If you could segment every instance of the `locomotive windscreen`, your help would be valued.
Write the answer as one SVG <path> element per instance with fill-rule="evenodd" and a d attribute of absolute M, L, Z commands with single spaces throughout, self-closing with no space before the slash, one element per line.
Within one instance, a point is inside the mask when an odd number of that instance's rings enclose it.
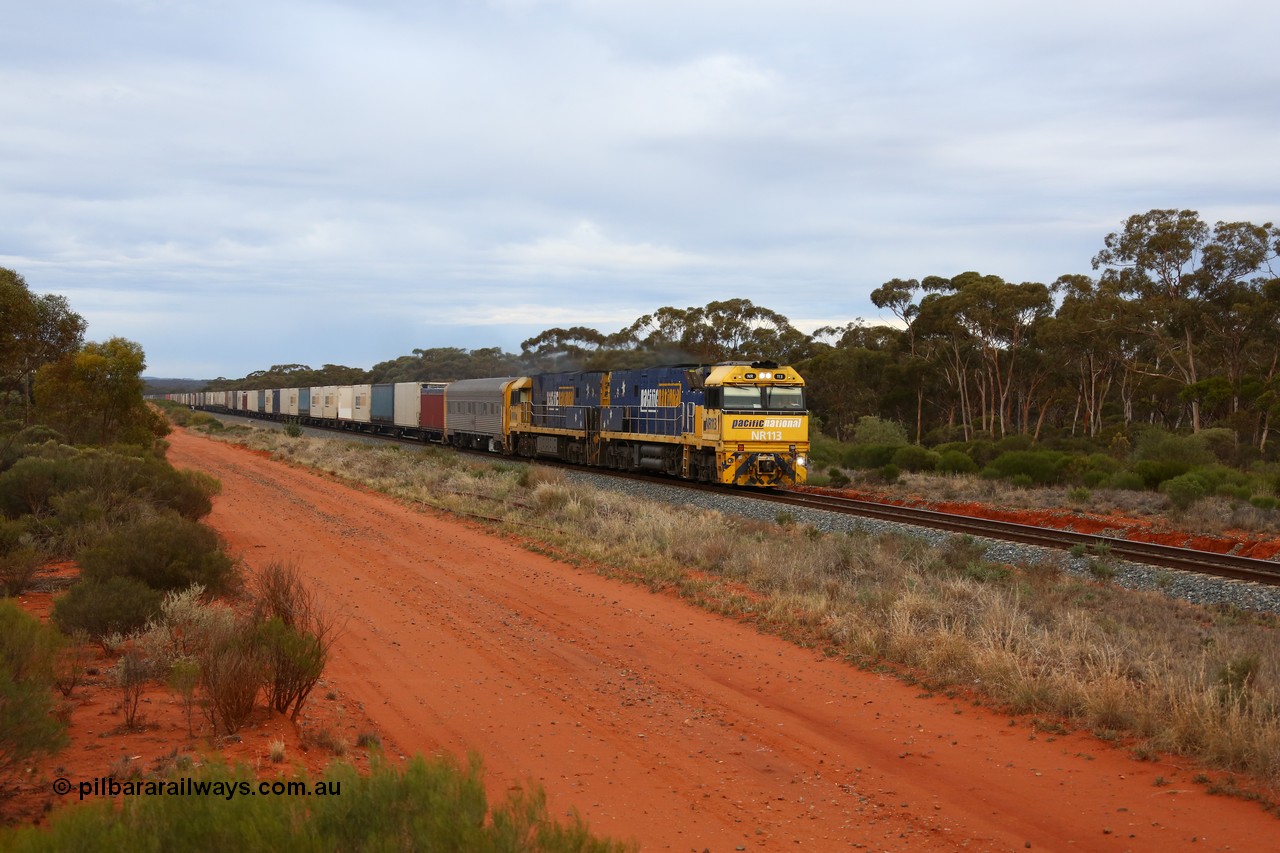
<path fill-rule="evenodd" d="M 725 385 L 723 389 L 723 409 L 727 411 L 777 411 L 796 412 L 805 410 L 804 389 L 800 387 L 766 386 L 747 386 Z"/>

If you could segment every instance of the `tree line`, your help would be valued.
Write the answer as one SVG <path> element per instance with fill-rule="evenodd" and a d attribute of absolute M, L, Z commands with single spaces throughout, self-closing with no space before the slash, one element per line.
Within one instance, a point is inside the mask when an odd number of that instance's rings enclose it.
<path fill-rule="evenodd" d="M 1100 439 L 1145 423 L 1198 432 L 1207 427 L 1227 427 L 1264 453 L 1280 411 L 1280 280 L 1272 266 L 1280 252 L 1280 227 L 1243 222 L 1207 224 L 1196 211 L 1167 209 L 1133 215 L 1105 239 L 1091 262 L 1096 275 L 1066 274 L 1051 282 L 1014 282 L 976 271 L 887 281 L 872 293 L 872 302 L 895 317 L 891 324 L 828 326 L 804 335 L 784 315 L 743 298 L 714 301 L 702 307 L 663 307 L 610 334 L 582 326 L 548 329 L 524 341 L 518 354 L 489 349 L 423 348 L 365 370 L 341 366 L 278 365 L 237 380 L 218 379 L 209 388 L 448 380 L 555 370 L 603 370 L 661 364 L 770 359 L 797 365 L 809 383 L 811 407 L 825 433 L 847 440 L 861 416 L 874 415 L 903 422 L 916 443 L 930 444 L 981 437 L 1068 435 Z"/>
<path fill-rule="evenodd" d="M 13 434 L 15 430 L 37 423 L 53 429 L 70 444 L 131 444 L 147 447 L 169 431 L 165 419 L 144 404 L 142 375 L 146 356 L 140 344 L 117 336 L 102 342 L 84 342 L 86 323 L 61 294 L 34 295 L 23 277 L 12 269 L 0 269 L 0 434 Z"/>

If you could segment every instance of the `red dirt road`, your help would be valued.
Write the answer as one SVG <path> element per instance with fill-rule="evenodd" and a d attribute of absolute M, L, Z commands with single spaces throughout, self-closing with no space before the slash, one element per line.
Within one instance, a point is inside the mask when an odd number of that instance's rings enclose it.
<path fill-rule="evenodd" d="M 553 817 L 577 809 L 596 833 L 639 841 L 645 850 L 1091 850 L 1272 850 L 1280 840 L 1280 822 L 1252 803 L 1205 794 L 1191 767 L 1138 761 L 1087 736 L 1037 736 L 1025 722 L 944 698 L 920 698 L 918 689 L 819 656 L 664 594 L 625 584 L 529 552 L 520 543 L 240 449 L 176 430 L 169 457 L 175 465 L 209 472 L 224 483 L 209 521 L 253 567 L 275 558 L 294 561 L 326 599 L 349 618 L 326 676 L 348 702 L 356 702 L 381 730 L 388 755 L 476 750 L 483 756 L 493 792 L 528 779 L 544 785 Z"/>

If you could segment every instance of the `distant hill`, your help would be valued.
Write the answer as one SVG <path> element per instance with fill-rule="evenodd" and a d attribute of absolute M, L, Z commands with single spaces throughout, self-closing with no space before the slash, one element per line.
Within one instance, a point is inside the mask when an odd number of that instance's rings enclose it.
<path fill-rule="evenodd" d="M 144 383 L 144 395 L 148 395 L 172 393 L 182 393 L 203 390 L 211 380 L 199 379 L 166 378 L 148 377 L 144 376 L 142 379 Z"/>

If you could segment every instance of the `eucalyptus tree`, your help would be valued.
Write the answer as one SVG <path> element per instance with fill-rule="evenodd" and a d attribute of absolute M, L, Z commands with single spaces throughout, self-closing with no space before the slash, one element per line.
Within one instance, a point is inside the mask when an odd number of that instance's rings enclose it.
<path fill-rule="evenodd" d="M 609 341 L 606 335 L 597 330 L 581 326 L 577 326 L 566 329 L 557 327 L 545 330 L 521 343 L 521 358 L 536 370 L 545 371 L 580 370 L 587 367 L 591 357 L 607 347 Z"/>
<path fill-rule="evenodd" d="M 1122 231 L 1106 235 L 1104 249 L 1093 258 L 1093 269 L 1103 268 L 1102 283 L 1113 286 L 1136 304 L 1134 329 L 1148 338 L 1155 352 L 1150 369 L 1154 374 L 1174 381 L 1187 390 L 1202 378 L 1202 351 L 1212 327 L 1209 315 L 1220 302 L 1223 292 L 1242 279 L 1254 275 L 1275 257 L 1280 239 L 1270 222 L 1260 226 L 1248 222 L 1218 223 L 1211 229 L 1194 210 L 1155 209 L 1128 217 Z M 1201 427 L 1201 403 L 1193 392 L 1190 396 L 1192 429 L 1198 432 Z"/>
<path fill-rule="evenodd" d="M 32 294 L 24 278 L 13 270 L 0 268 L 0 390 L 17 391 L 21 394 L 23 421 L 31 420 L 32 382 L 39 368 L 76 351 L 82 344 L 87 322 L 71 308 L 65 297 L 55 294 Z"/>
<path fill-rule="evenodd" d="M 146 356 L 138 343 L 119 337 L 115 337 L 101 343 L 87 343 L 77 352 L 41 367 L 35 378 L 35 396 L 41 421 L 60 431 L 70 442 L 103 445 L 117 443 L 151 446 L 154 440 L 168 433 L 167 421 L 144 403 L 142 377 Z"/>
<path fill-rule="evenodd" d="M 616 339 L 627 342 L 636 348 L 653 353 L 661 359 L 708 362 L 728 360 L 772 359 L 786 361 L 798 361 L 808 355 L 812 342 L 810 338 L 794 328 L 785 316 L 744 298 L 710 302 L 706 306 L 681 309 L 668 306 L 641 317 L 618 333 Z"/>
<path fill-rule="evenodd" d="M 885 283 L 871 293 L 870 298 L 875 307 L 889 310 L 903 327 L 906 357 L 913 362 L 928 361 L 929 354 L 918 345 L 915 322 L 919 314 L 919 307 L 915 300 L 921 286 L 917 280 L 896 278 Z M 915 384 L 915 440 L 917 444 L 921 443 L 924 430 L 923 421 L 924 417 L 925 385 L 922 380 Z M 916 363 L 915 368 L 923 366 Z"/>
<path fill-rule="evenodd" d="M 925 279 L 922 286 L 931 293 L 921 301 L 920 311 L 952 337 L 952 350 L 958 353 L 963 340 L 975 351 L 981 368 L 976 386 L 979 398 L 980 418 L 984 428 L 1003 435 L 1013 431 L 1012 392 L 1024 378 L 1019 372 L 1024 355 L 1030 346 L 1035 327 L 1052 312 L 1053 305 L 1050 290 L 1046 285 L 1034 282 L 1009 283 L 997 276 L 966 272 L 949 279 L 934 276 Z"/>

